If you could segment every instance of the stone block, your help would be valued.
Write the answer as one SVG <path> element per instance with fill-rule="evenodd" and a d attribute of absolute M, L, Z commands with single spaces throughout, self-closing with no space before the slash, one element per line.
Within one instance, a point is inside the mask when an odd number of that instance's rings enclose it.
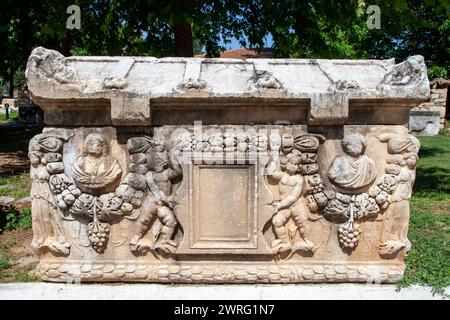
<path fill-rule="evenodd" d="M 410 112 L 409 129 L 410 133 L 415 135 L 422 136 L 429 136 L 438 135 L 440 128 L 440 111 L 420 110 L 413 110 Z"/>

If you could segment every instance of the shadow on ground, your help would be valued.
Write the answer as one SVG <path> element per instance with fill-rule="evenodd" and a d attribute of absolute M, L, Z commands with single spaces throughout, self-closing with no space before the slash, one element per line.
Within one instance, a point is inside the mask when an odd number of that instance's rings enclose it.
<path fill-rule="evenodd" d="M 450 153 L 448 149 L 450 138 L 442 136 L 437 136 L 435 137 L 422 137 L 421 139 L 422 145 L 419 154 L 419 160 L 416 175 L 416 180 L 414 186 L 414 193 L 441 193 L 450 193 L 450 169 L 449 165 L 450 159 Z"/>
<path fill-rule="evenodd" d="M 439 192 L 450 193 L 450 170 L 445 168 L 437 167 L 430 167 L 428 168 L 420 168 L 417 172 L 416 181 L 414 187 L 414 192 Z"/>
<path fill-rule="evenodd" d="M 36 134 L 42 132 L 42 126 L 29 126 L 14 122 L 9 122 L 0 124 L 0 176 L 6 177 L 18 174 L 29 170 L 28 151 L 28 144 L 30 139 Z"/>

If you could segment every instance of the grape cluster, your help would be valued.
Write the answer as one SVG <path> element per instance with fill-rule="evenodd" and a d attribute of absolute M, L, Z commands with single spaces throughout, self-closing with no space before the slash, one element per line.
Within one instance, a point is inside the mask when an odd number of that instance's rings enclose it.
<path fill-rule="evenodd" d="M 313 186 L 312 185 L 312 189 L 311 193 L 315 194 L 316 193 L 322 192 L 325 188 L 325 187 L 323 183 L 318 183 L 320 184 L 317 184 Z"/>
<path fill-rule="evenodd" d="M 360 238 L 360 233 L 361 233 L 359 225 L 350 220 L 340 226 L 338 230 L 338 234 L 339 242 L 342 248 L 347 249 L 353 250 L 357 245 Z"/>
<path fill-rule="evenodd" d="M 69 181 L 66 180 L 64 176 L 58 175 L 54 175 L 50 177 L 50 186 L 52 190 L 55 194 L 59 194 L 63 192 L 65 190 L 71 185 Z"/>
<path fill-rule="evenodd" d="M 91 243 L 92 248 L 97 252 L 102 254 L 105 250 L 109 236 L 110 229 L 108 224 L 94 221 L 88 224 L 87 229 L 88 233 L 88 237 Z"/>

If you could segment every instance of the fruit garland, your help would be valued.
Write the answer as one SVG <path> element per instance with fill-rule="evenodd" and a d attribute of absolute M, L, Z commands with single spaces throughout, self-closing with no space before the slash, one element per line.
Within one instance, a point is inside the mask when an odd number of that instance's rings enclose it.
<path fill-rule="evenodd" d="M 56 160 L 46 167 L 50 175 L 49 184 L 57 205 L 65 217 L 72 216 L 77 216 L 91 220 L 87 227 L 87 235 L 91 246 L 97 253 L 103 253 L 106 249 L 109 237 L 111 222 L 121 217 L 130 215 L 136 209 L 140 207 L 147 189 L 146 185 L 145 174 L 147 171 L 145 151 L 135 151 L 129 140 L 128 146 L 131 160 L 129 172 L 121 184 L 116 188 L 115 192 L 103 194 L 99 196 L 95 196 L 81 191 L 75 184 L 64 172 L 64 165 L 62 161 L 62 155 L 49 157 Z"/>
<path fill-rule="evenodd" d="M 307 179 L 307 200 L 309 209 L 313 212 L 322 214 L 327 220 L 340 223 L 338 230 L 338 237 L 340 245 L 344 250 L 351 251 L 356 248 L 361 234 L 360 226 L 354 221 L 374 216 L 387 209 L 390 201 L 390 197 L 394 192 L 398 182 L 397 176 L 392 174 L 386 173 L 380 179 L 378 183 L 369 188 L 368 192 L 351 195 L 338 192 L 331 189 L 326 189 L 324 182 L 321 176 L 317 174 Z"/>

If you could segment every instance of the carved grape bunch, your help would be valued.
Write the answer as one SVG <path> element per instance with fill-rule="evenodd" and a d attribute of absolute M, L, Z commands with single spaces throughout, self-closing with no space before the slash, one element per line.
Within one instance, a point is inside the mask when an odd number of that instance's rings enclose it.
<path fill-rule="evenodd" d="M 101 253 L 105 251 L 109 237 L 110 229 L 108 223 L 102 223 L 97 221 L 93 221 L 87 225 L 88 238 L 90 241 L 92 247 L 96 252 Z"/>
<path fill-rule="evenodd" d="M 361 233 L 359 224 L 356 223 L 351 220 L 350 220 L 338 227 L 338 236 L 339 242 L 342 248 L 344 249 L 351 250 L 355 249 L 357 245 L 360 238 Z"/>

